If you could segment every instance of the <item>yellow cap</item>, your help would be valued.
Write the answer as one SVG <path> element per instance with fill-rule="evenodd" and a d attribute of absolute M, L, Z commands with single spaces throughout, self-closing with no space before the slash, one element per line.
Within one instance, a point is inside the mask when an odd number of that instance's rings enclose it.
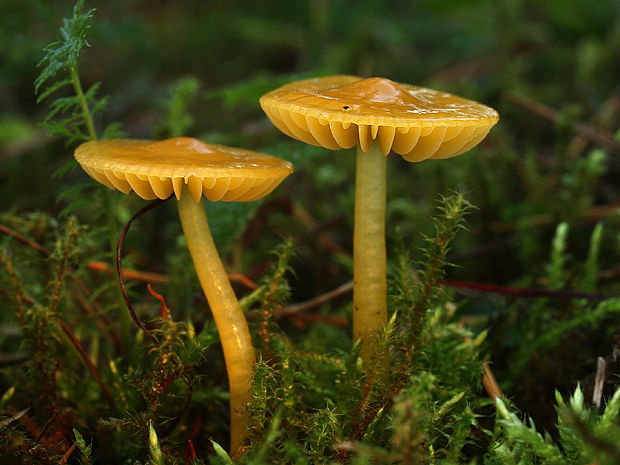
<path fill-rule="evenodd" d="M 285 134 L 312 145 L 317 145 L 334 150 L 353 147 L 358 144 L 364 152 L 368 151 L 374 140 L 378 142 L 381 151 L 385 156 L 392 150 L 408 161 L 421 161 L 427 158 L 446 158 L 458 155 L 477 145 L 486 135 L 499 118 L 498 113 L 490 107 L 446 93 L 426 88 L 396 83 L 388 79 L 380 78 L 363 79 L 355 76 L 329 76 L 290 83 L 266 94 L 260 100 L 261 106 L 272 122 Z"/>
<path fill-rule="evenodd" d="M 85 142 L 76 148 L 75 157 L 84 170 L 94 179 L 112 189 L 127 193 L 132 190 L 143 199 L 167 198 L 174 192 L 177 198 L 181 198 L 183 185 L 186 184 L 192 198 L 197 203 L 203 194 L 211 201 L 252 201 L 268 195 L 287 176 L 294 171 L 289 162 L 275 157 L 251 151 L 217 145 L 211 145 L 193 138 L 174 138 L 160 141 L 129 139 L 117 139 Z"/>

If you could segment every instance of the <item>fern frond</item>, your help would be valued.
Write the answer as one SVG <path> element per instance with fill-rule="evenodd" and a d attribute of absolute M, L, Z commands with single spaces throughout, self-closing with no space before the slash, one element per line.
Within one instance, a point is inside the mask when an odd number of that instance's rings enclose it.
<path fill-rule="evenodd" d="M 95 9 L 82 12 L 85 0 L 78 0 L 74 7 L 72 17 L 64 19 L 63 25 L 60 29 L 60 37 L 42 50 L 46 53 L 37 65 L 42 68 L 34 83 L 35 93 L 39 94 L 36 102 L 41 102 L 52 95 L 69 87 L 73 95 L 56 98 L 50 105 L 51 109 L 42 124 L 50 134 L 66 137 L 68 145 L 78 141 L 92 140 L 97 138 L 94 126 L 94 115 L 104 110 L 107 103 L 107 98 L 97 98 L 97 93 L 101 84 L 95 83 L 84 93 L 79 76 L 79 60 L 83 49 L 90 46 L 86 38 Z"/>
<path fill-rule="evenodd" d="M 79 58 L 83 48 L 90 46 L 86 39 L 86 35 L 90 27 L 90 21 L 95 10 L 92 9 L 82 14 L 82 9 L 84 5 L 84 0 L 78 0 L 74 7 L 72 17 L 63 19 L 63 25 L 60 30 L 60 38 L 46 46 L 44 49 L 45 55 L 38 64 L 39 67 L 44 66 L 41 72 L 35 80 L 35 92 L 38 92 L 41 87 L 56 76 L 56 74 L 62 71 L 69 72 L 73 71 L 77 72 Z M 69 83 L 66 79 L 61 82 L 61 86 L 54 84 L 51 86 L 52 92 Z M 50 92 L 46 91 L 39 97 L 38 101 L 48 96 Z"/>

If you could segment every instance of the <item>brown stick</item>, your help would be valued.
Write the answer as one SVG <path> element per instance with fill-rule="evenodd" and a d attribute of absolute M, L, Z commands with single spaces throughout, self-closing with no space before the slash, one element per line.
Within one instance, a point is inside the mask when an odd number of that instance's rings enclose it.
<path fill-rule="evenodd" d="M 448 280 L 440 282 L 449 287 L 460 289 L 467 289 L 479 291 L 486 293 L 493 293 L 513 296 L 516 297 L 540 297 L 559 298 L 574 299 L 597 300 L 604 300 L 609 297 L 596 293 L 590 293 L 556 290 L 518 287 L 475 282 Z"/>
<path fill-rule="evenodd" d="M 614 151 L 620 151 L 620 142 L 616 141 L 612 133 L 607 130 L 585 122 L 579 121 L 575 123 L 574 129 L 577 134 L 597 144 Z M 559 112 L 553 108 L 520 95 L 515 94 L 511 92 L 506 92 L 503 97 L 508 101 L 528 110 L 533 113 L 551 121 L 556 122 L 559 117 Z"/>
<path fill-rule="evenodd" d="M 35 304 L 34 300 L 31 299 L 26 296 L 21 296 L 21 300 L 25 303 L 30 305 L 34 305 Z M 11 295 L 10 291 L 6 289 L 0 289 L 0 294 Z"/>
<path fill-rule="evenodd" d="M 0 428 L 4 428 L 9 425 L 13 422 L 25 416 L 25 415 L 30 409 L 30 407 L 27 408 L 13 414 L 10 418 L 6 418 L 0 421 Z M 11 414 L 13 410 L 7 409 L 7 413 Z"/>
<path fill-rule="evenodd" d="M 249 289 L 253 290 L 257 289 L 257 285 L 254 281 L 242 274 L 238 273 L 233 273 L 235 274 L 228 274 L 229 279 L 234 282 L 238 282 L 242 284 Z"/>
<path fill-rule="evenodd" d="M 349 320 L 343 316 L 342 317 L 329 315 L 313 314 L 300 313 L 298 314 L 286 315 L 282 318 L 288 318 L 299 330 L 303 330 L 309 325 L 317 323 L 323 323 L 329 325 L 346 329 L 349 328 Z"/>
<path fill-rule="evenodd" d="M 606 360 L 602 357 L 598 357 L 597 362 L 597 368 L 593 392 L 593 397 L 592 401 L 594 405 L 598 408 L 600 408 L 602 400 L 604 384 L 606 376 L 606 372 L 607 364 Z"/>
<path fill-rule="evenodd" d="M 123 278 L 130 280 L 144 282 L 154 284 L 163 284 L 169 282 L 169 277 L 165 274 L 129 269 L 123 268 Z M 242 274 L 229 274 L 229 279 L 234 282 L 238 282 L 242 284 L 246 287 L 253 290 L 257 288 L 256 283 Z M 113 270 L 111 266 L 104 262 L 100 261 L 90 261 L 86 266 L 90 271 L 105 272 L 111 273 Z"/>
<path fill-rule="evenodd" d="M 443 280 L 438 283 L 455 288 L 476 290 L 486 293 L 494 293 L 514 296 L 517 297 L 541 297 L 596 300 L 603 300 L 609 297 L 596 293 L 588 293 L 557 290 L 527 288 L 521 287 L 498 285 L 485 283 L 449 280 Z M 284 307 L 275 311 L 276 316 L 280 318 L 288 317 L 304 312 L 343 295 L 351 291 L 353 286 L 353 282 L 349 281 L 336 288 L 309 300 Z"/>
<path fill-rule="evenodd" d="M 497 382 L 491 369 L 488 363 L 484 361 L 483 365 L 484 369 L 483 380 L 482 379 L 483 386 L 486 392 L 491 399 L 499 398 L 503 398 L 503 393 Z"/>
<path fill-rule="evenodd" d="M 63 456 L 58 463 L 58 465 L 62 465 L 66 464 L 68 460 L 77 447 L 79 445 L 75 441 L 72 445 L 66 452 Z"/>
<path fill-rule="evenodd" d="M 4 225 L 0 224 L 0 232 L 10 236 L 26 245 L 34 249 L 47 256 L 51 256 L 51 252 L 41 245 L 36 242 L 29 239 L 16 231 L 9 228 Z"/>
<path fill-rule="evenodd" d="M 286 317 L 301 313 L 312 308 L 319 306 L 333 299 L 352 291 L 353 287 L 353 281 L 349 281 L 334 289 L 309 300 L 295 304 L 290 305 L 281 309 L 275 311 L 276 316 L 281 317 Z"/>
<path fill-rule="evenodd" d="M 139 271 L 130 269 L 123 269 L 123 277 L 127 279 L 155 284 L 167 283 L 169 280 L 168 276 L 159 273 Z M 86 267 L 92 271 L 112 273 L 115 270 L 108 264 L 101 261 L 90 261 Z"/>

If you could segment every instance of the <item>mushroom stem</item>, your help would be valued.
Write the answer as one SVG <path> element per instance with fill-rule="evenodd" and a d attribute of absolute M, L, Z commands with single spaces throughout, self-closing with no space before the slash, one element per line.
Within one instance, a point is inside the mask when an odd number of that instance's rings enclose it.
<path fill-rule="evenodd" d="M 251 396 L 251 387 L 255 355 L 247 322 L 232 288 L 226 271 L 219 256 L 210 231 L 202 202 L 195 203 L 185 186 L 181 198 L 177 203 L 180 219 L 186 240 L 201 286 L 210 306 L 221 340 L 229 382 L 230 396 L 230 425 L 231 433 L 230 451 L 233 456 L 237 454 L 243 440 L 247 426 L 247 406 Z"/>
<path fill-rule="evenodd" d="M 375 141 L 365 154 L 358 144 L 356 160 L 356 182 L 353 247 L 354 251 L 353 330 L 354 340 L 361 339 L 360 353 L 365 364 L 370 363 L 374 353 L 376 337 L 387 322 L 387 295 L 385 229 L 386 187 L 386 157 L 380 151 L 379 144 Z"/>

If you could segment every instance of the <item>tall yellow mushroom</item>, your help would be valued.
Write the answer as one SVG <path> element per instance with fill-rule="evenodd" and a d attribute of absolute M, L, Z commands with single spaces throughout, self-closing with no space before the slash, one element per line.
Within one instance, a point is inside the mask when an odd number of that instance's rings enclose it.
<path fill-rule="evenodd" d="M 376 335 L 387 322 L 385 223 L 386 185 L 386 157 L 392 150 L 409 162 L 453 157 L 471 149 L 483 139 L 499 118 L 496 111 L 484 105 L 449 94 L 421 87 L 397 83 L 387 79 L 337 75 L 300 81 L 287 84 L 264 95 L 260 100 L 261 107 L 276 127 L 291 137 L 309 144 L 336 150 L 357 146 L 354 234 L 354 290 L 353 337 L 361 340 L 361 356 L 366 363 L 372 359 Z"/>
<path fill-rule="evenodd" d="M 133 191 L 144 199 L 166 199 L 174 193 L 184 234 L 201 286 L 208 301 L 218 329 L 224 354 L 230 389 L 231 454 L 235 454 L 241 445 L 247 425 L 246 407 L 250 399 L 253 368 L 255 355 L 247 323 L 214 244 L 201 199 L 203 195 L 210 201 L 254 201 L 267 195 L 294 170 L 291 164 L 278 158 L 250 151 L 208 144 L 193 138 L 176 138 L 168 140 L 156 141 L 126 139 L 93 141 L 82 144 L 75 150 L 75 158 L 91 177 L 110 188 L 126 193 Z"/>

